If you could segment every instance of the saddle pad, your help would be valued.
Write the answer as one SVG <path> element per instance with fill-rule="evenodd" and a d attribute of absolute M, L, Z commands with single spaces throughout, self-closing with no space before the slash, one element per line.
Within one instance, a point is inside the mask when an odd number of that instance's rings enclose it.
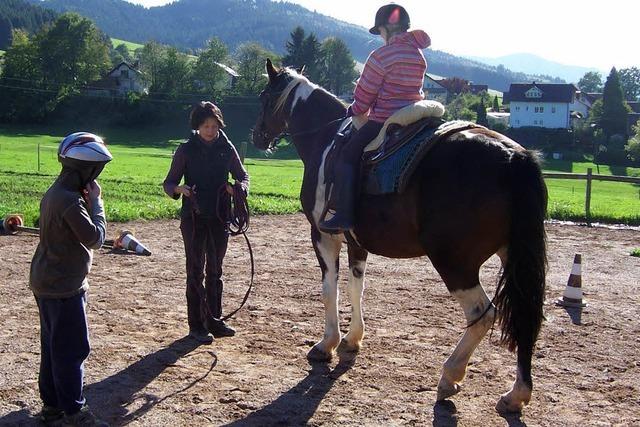
<path fill-rule="evenodd" d="M 364 163 L 363 167 L 361 193 L 368 195 L 381 195 L 395 193 L 401 193 L 405 190 L 410 178 L 420 162 L 436 143 L 453 133 L 468 129 L 482 127 L 474 123 L 463 121 L 445 122 L 437 127 L 426 126 L 416 134 L 408 141 L 389 153 L 381 153 Z"/>

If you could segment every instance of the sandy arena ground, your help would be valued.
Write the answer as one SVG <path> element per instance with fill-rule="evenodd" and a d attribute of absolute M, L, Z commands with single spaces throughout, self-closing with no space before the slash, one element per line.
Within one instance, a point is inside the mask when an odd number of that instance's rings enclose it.
<path fill-rule="evenodd" d="M 90 279 L 89 310 L 92 351 L 86 366 L 86 396 L 94 411 L 114 425 L 156 426 L 239 425 L 381 425 L 489 426 L 504 425 L 577 426 L 640 425 L 640 259 L 629 256 L 630 249 L 640 247 L 640 231 L 547 224 L 549 243 L 549 265 L 546 318 L 533 360 L 534 395 L 521 416 L 500 417 L 493 408 L 500 395 L 509 389 L 515 376 L 515 356 L 496 344 L 499 331 L 484 339 L 471 360 L 462 392 L 447 401 L 434 403 L 441 365 L 453 348 L 465 326 L 462 313 L 427 259 L 399 260 L 370 256 L 365 295 L 366 338 L 358 356 L 342 355 L 329 364 L 309 364 L 305 356 L 311 345 L 322 337 L 324 317 L 321 299 L 320 272 L 308 237 L 309 227 L 302 215 L 253 217 L 249 234 L 256 258 L 256 286 L 247 305 L 230 324 L 239 330 L 235 337 L 218 339 L 210 346 L 198 346 L 184 335 L 187 331 L 184 289 L 184 256 L 177 221 L 140 222 L 125 225 L 154 253 L 150 258 L 97 250 Z M 0 425 L 38 425 L 32 417 L 40 408 L 37 385 L 39 357 L 39 330 L 36 304 L 27 286 L 28 268 L 38 239 L 30 235 L 0 236 Z M 225 266 L 225 311 L 237 307 L 246 288 L 249 272 L 248 258 L 242 237 L 232 239 Z M 565 288 L 575 252 L 583 255 L 583 291 L 588 307 L 579 313 L 553 305 Z M 483 269 L 483 281 L 490 296 L 494 293 L 498 263 L 494 256 Z M 346 296 L 346 274 L 341 275 L 341 329 L 347 329 L 350 308 Z M 122 224 L 114 224 L 108 235 L 114 236 Z"/>

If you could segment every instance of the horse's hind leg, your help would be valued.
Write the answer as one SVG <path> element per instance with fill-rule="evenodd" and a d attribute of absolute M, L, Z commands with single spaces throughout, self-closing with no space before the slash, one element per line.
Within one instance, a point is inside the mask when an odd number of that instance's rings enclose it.
<path fill-rule="evenodd" d="M 343 345 L 347 351 L 359 351 L 364 334 L 364 325 L 362 308 L 362 304 L 364 285 L 364 281 L 368 252 L 363 249 L 349 245 L 348 247 L 349 269 L 349 274 L 348 289 L 351 306 L 351 318 L 349 331 L 342 340 Z"/>
<path fill-rule="evenodd" d="M 322 271 L 322 279 L 323 283 L 322 294 L 322 298 L 325 310 L 325 330 L 323 339 L 319 342 L 315 344 L 308 354 L 308 358 L 314 360 L 330 360 L 334 349 L 336 349 L 340 341 L 340 335 L 338 313 L 338 297 L 339 293 L 337 284 L 339 264 L 339 256 L 342 243 L 341 237 L 333 237 L 327 234 L 321 233 L 314 227 L 312 227 L 312 243 Z"/>
<path fill-rule="evenodd" d="M 474 351 L 493 323 L 495 315 L 495 310 L 479 281 L 476 273 L 465 282 L 477 284 L 471 288 L 463 289 L 452 287 L 452 278 L 442 275 L 452 294 L 460 304 L 463 309 L 468 326 L 453 352 L 444 363 L 442 375 L 438 385 L 437 400 L 443 400 L 459 392 L 461 383 L 465 376 L 469 360 Z"/>

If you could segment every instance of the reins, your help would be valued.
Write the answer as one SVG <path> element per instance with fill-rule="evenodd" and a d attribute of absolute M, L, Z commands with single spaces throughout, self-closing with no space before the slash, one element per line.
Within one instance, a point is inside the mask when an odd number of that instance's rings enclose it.
<path fill-rule="evenodd" d="M 284 136 L 288 135 L 292 137 L 293 138 L 302 135 L 308 134 L 315 133 L 322 130 L 327 127 L 335 123 L 345 120 L 348 117 L 344 116 L 330 121 L 318 127 L 311 130 L 302 131 L 293 133 L 287 132 L 283 132 L 278 136 Z"/>

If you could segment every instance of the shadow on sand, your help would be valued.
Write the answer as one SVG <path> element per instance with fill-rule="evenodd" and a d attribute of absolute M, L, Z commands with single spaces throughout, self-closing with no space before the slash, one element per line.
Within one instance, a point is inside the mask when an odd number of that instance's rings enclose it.
<path fill-rule="evenodd" d="M 307 425 L 326 395 L 340 377 L 352 368 L 356 360 L 356 353 L 343 351 L 339 347 L 338 352 L 339 361 L 333 370 L 326 362 L 317 362 L 309 360 L 311 367 L 306 377 L 293 387 L 266 406 L 249 414 L 244 418 L 225 425 L 234 427 L 247 426 L 290 425 Z"/>
<path fill-rule="evenodd" d="M 189 356 L 200 344 L 188 337 L 184 337 L 175 341 L 166 347 L 143 357 L 138 361 L 115 374 L 99 382 L 87 385 L 84 390 L 87 401 L 95 413 L 115 426 L 127 424 L 139 418 L 163 401 L 189 389 L 203 379 L 213 370 L 217 363 L 217 358 L 214 352 L 210 350 L 204 350 L 212 356 L 212 362 L 206 373 L 193 380 L 186 386 L 177 390 L 166 396 L 161 397 L 150 394 L 136 395 L 139 391 L 143 389 L 163 372 L 168 367 L 173 366 L 179 359 Z M 0 425 L 23 426 L 35 426 L 40 425 L 37 419 L 25 409 L 19 409 L 0 418 Z M 141 399 L 145 400 L 136 410 L 130 413 L 127 408 L 132 402 Z"/>

